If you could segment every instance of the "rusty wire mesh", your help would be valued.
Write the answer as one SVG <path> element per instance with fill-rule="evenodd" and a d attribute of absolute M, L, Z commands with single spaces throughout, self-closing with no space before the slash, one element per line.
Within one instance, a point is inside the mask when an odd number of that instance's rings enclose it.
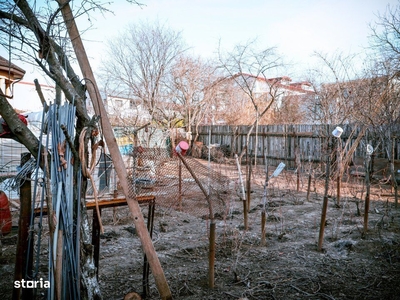
<path fill-rule="evenodd" d="M 207 161 L 203 161 L 190 157 L 184 157 L 185 162 L 193 172 L 197 182 L 176 154 L 171 154 L 167 149 L 151 148 L 136 148 L 130 155 L 128 173 L 132 196 L 140 196 L 155 195 L 157 205 L 170 209 L 179 210 L 191 214 L 195 216 L 207 218 L 209 216 L 210 208 L 206 197 L 200 188 L 198 182 L 202 185 L 209 197 L 214 217 L 223 217 L 229 210 L 230 204 L 234 198 L 235 192 L 232 186 L 233 184 L 229 178 L 214 170 L 207 166 Z"/>

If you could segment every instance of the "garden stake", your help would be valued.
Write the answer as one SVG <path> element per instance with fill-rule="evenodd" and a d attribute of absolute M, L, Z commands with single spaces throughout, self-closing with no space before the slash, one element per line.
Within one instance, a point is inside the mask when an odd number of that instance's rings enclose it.
<path fill-rule="evenodd" d="M 179 176 L 178 185 L 178 195 L 179 211 L 182 211 L 182 164 L 180 159 L 178 162 L 178 178 Z"/>
<path fill-rule="evenodd" d="M 263 203 L 263 209 L 261 213 L 261 245 L 264 246 L 266 245 L 266 227 L 265 229 L 266 223 L 266 201 L 267 195 L 268 179 L 268 169 L 267 160 L 265 156 L 265 182 L 264 186 Z"/>
<path fill-rule="evenodd" d="M 215 279 L 215 267 L 214 269 L 215 261 L 215 250 L 216 226 L 215 221 L 213 218 L 210 223 L 210 228 L 209 247 L 209 278 L 208 276 L 209 282 L 209 286 L 210 288 L 214 288 Z"/>
<path fill-rule="evenodd" d="M 247 194 L 247 213 L 248 213 L 250 209 L 251 195 L 251 182 L 252 164 L 251 154 L 250 152 L 248 163 L 248 167 L 247 180 L 246 184 Z"/>
<path fill-rule="evenodd" d="M 371 154 L 373 153 L 373 149 L 371 145 L 367 144 L 367 153 L 365 159 L 365 164 L 366 174 L 365 178 L 366 186 L 365 209 L 364 216 L 364 223 L 363 232 L 364 236 L 367 232 L 368 228 L 368 218 L 370 199 L 370 168 Z"/>
<path fill-rule="evenodd" d="M 246 200 L 244 187 L 242 175 L 238 156 L 239 155 L 235 154 L 235 157 L 239 175 L 239 179 L 242 195 L 241 200 L 243 201 L 243 205 L 244 223 L 244 227 L 246 231 L 248 227 L 247 214 Z"/>
<path fill-rule="evenodd" d="M 336 204 L 338 208 L 340 206 L 341 196 L 341 188 L 342 162 L 341 144 L 341 140 L 339 137 L 338 141 L 337 150 L 337 195 Z"/>
<path fill-rule="evenodd" d="M 296 171 L 296 189 L 298 193 L 300 189 L 300 176 L 301 166 L 300 149 L 298 143 L 298 137 L 295 136 L 294 139 L 295 141 L 295 155 Z M 295 135 L 295 133 L 293 134 Z"/>
<path fill-rule="evenodd" d="M 265 215 L 267 210 L 267 189 L 269 180 L 273 177 L 278 177 L 279 175 L 285 167 L 286 165 L 282 162 L 280 162 L 278 166 L 269 178 L 268 175 L 268 166 L 269 165 L 265 164 L 265 182 L 264 186 L 263 205 L 263 210 L 261 213 L 261 233 L 262 235 L 261 240 L 261 244 L 264 245 L 265 243 L 265 227 L 266 219 Z M 267 160 L 265 157 L 265 162 L 267 162 Z"/>
<path fill-rule="evenodd" d="M 209 246 L 209 287 L 214 289 L 215 274 L 214 270 L 215 260 L 215 230 L 216 226 L 210 197 L 192 169 L 187 163 L 181 153 L 175 152 L 185 166 L 205 196 L 208 204 L 209 210 L 210 227 Z"/>
<path fill-rule="evenodd" d="M 311 156 L 309 156 L 309 172 L 308 176 L 307 191 L 306 201 L 309 201 L 310 190 L 311 186 L 312 174 L 312 169 L 311 171 L 312 166 L 311 161 Z"/>
<path fill-rule="evenodd" d="M 391 156 L 390 153 L 387 147 L 386 150 L 386 151 L 389 162 L 391 175 L 392 177 L 392 189 L 394 189 L 395 201 L 395 207 L 397 210 L 398 206 L 398 186 L 394 169 L 394 159 L 395 147 L 394 149 L 395 143 L 395 138 L 393 138 Z"/>
<path fill-rule="evenodd" d="M 330 140 L 328 140 L 328 152 L 326 162 L 326 170 L 325 187 L 322 210 L 320 227 L 318 245 L 318 251 L 322 250 L 323 239 L 324 235 L 324 230 L 325 226 L 327 209 L 328 201 L 329 180 L 330 174 Z"/>

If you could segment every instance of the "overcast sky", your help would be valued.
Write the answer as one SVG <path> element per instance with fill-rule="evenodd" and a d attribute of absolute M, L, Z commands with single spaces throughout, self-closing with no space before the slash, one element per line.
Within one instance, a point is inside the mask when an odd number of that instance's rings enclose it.
<path fill-rule="evenodd" d="M 139 0 L 145 6 L 139 7 L 122 0 L 116 0 L 108 7 L 115 13 L 91 17 L 95 27 L 83 35 L 85 46 L 95 72 L 102 57 L 105 53 L 105 41 L 122 32 L 128 24 L 143 21 L 151 22 L 157 20 L 175 30 L 182 32 L 183 38 L 194 54 L 206 57 L 211 57 L 215 54 L 220 40 L 223 49 L 228 50 L 238 43 L 244 43 L 257 37 L 259 48 L 277 47 L 278 51 L 291 61 L 297 62 L 296 73 L 301 73 L 313 60 L 311 56 L 314 51 L 325 53 L 341 52 L 346 53 L 362 53 L 368 45 L 369 24 L 377 21 L 377 13 L 384 13 L 388 5 L 394 6 L 398 4 L 398 0 L 284 0 L 277 1 L 267 0 L 149 0 Z M 30 77 L 32 70 L 28 68 L 26 79 Z M 80 21 L 78 25 L 82 31 L 85 25 Z"/>

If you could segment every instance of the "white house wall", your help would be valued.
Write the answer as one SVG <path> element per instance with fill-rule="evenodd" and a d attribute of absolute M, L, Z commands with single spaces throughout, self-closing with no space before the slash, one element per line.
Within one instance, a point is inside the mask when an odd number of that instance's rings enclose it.
<path fill-rule="evenodd" d="M 33 112 L 40 111 L 44 108 L 37 93 L 34 83 L 26 82 L 22 81 L 14 84 L 13 98 L 8 100 L 14 108 L 24 112 Z M 55 98 L 55 88 L 51 86 L 45 85 L 41 85 L 41 89 L 45 99 L 47 103 L 54 102 Z"/>

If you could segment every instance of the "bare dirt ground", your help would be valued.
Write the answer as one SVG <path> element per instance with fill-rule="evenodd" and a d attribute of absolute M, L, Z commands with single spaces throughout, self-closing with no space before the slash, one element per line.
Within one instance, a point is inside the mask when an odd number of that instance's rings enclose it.
<path fill-rule="evenodd" d="M 286 170 L 277 178 L 271 180 L 268 191 L 266 237 L 267 245 L 261 246 L 261 218 L 264 175 L 260 169 L 253 177 L 248 231 L 243 228 L 243 207 L 239 197 L 234 201 L 230 216 L 218 219 L 217 224 L 215 286 L 212 290 L 208 286 L 208 221 L 189 212 L 181 212 L 157 206 L 155 213 L 153 241 L 174 299 L 344 299 L 400 299 L 400 209 L 394 209 L 394 198 L 388 185 L 373 183 L 367 235 L 363 235 L 365 186 L 343 183 L 341 205 L 336 207 L 334 181 L 331 185 L 324 240 L 322 252 L 317 251 L 317 246 L 323 198 L 323 179 L 316 179 L 308 202 L 306 200 L 306 177 L 301 178 L 300 192 L 296 190 L 294 171 Z M 105 209 L 102 216 L 105 232 L 101 237 L 99 277 L 103 299 L 121 299 L 130 291 L 142 292 L 143 253 L 127 208 L 121 207 L 117 209 Z M 11 236 L 2 242 L 2 254 L 0 258 L 0 294 L 5 299 L 10 299 L 15 255 L 15 242 Z M 159 299 L 159 295 L 150 273 L 150 294 L 147 299 Z M 147 208 L 143 207 L 143 213 L 147 217 Z"/>

